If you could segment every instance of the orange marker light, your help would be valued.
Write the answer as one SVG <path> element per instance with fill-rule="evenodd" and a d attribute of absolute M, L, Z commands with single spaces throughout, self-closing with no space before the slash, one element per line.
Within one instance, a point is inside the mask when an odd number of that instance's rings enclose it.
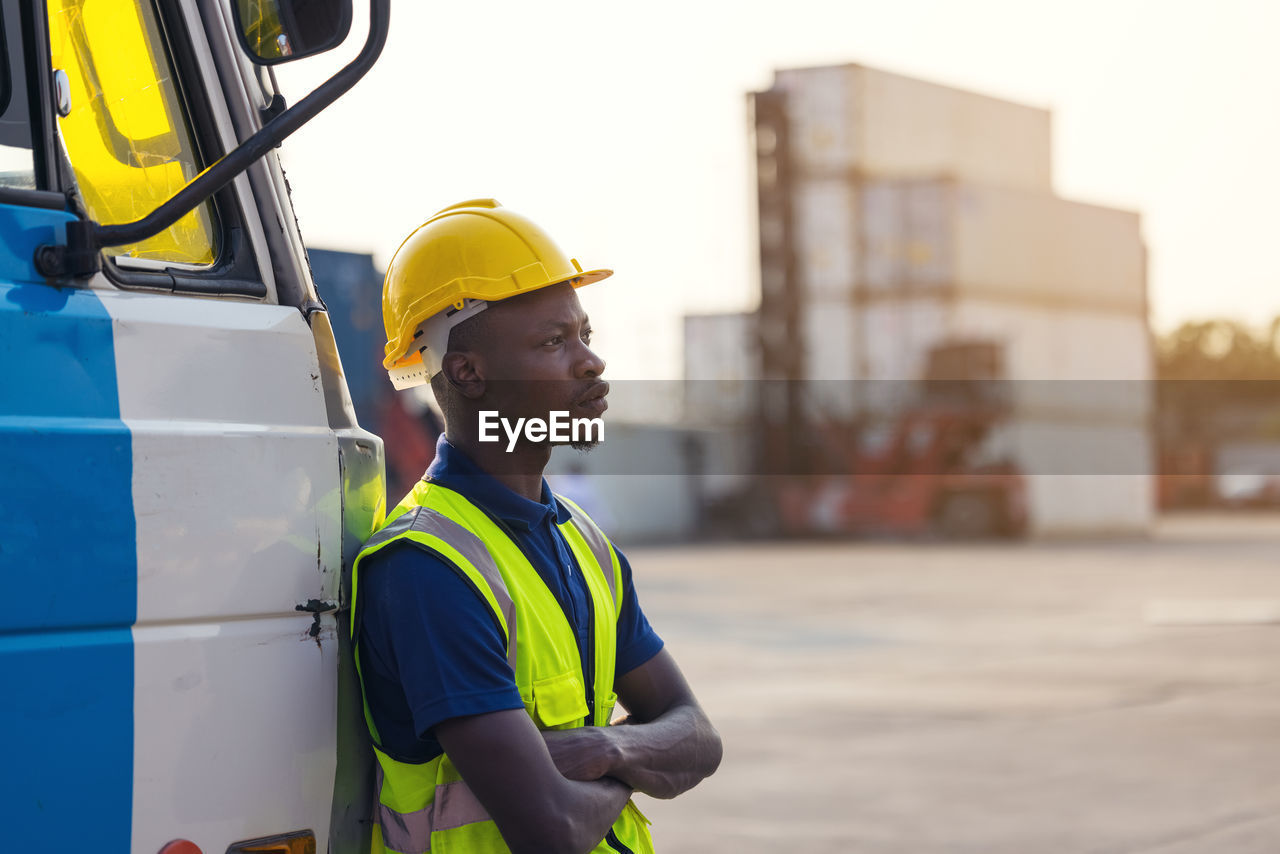
<path fill-rule="evenodd" d="M 194 843 L 188 840 L 182 839 L 176 839 L 165 844 L 157 854 L 203 854 L 200 848 Z"/>
<path fill-rule="evenodd" d="M 314 831 L 298 831 L 276 836 L 246 841 L 234 844 L 228 849 L 227 854 L 316 854 L 317 846 Z"/>

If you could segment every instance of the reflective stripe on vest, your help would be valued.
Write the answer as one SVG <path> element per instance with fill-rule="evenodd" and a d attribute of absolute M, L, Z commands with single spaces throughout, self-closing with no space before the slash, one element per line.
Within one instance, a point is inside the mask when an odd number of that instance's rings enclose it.
<path fill-rule="evenodd" d="M 412 531 L 439 538 L 455 548 L 481 575 L 488 584 L 502 615 L 507 636 L 507 658 L 509 666 L 515 672 L 518 634 L 515 607 L 498 567 L 482 541 L 470 531 L 437 511 L 420 506 L 396 518 L 375 534 L 364 546 L 365 551 L 377 548 Z"/>
<path fill-rule="evenodd" d="M 381 803 L 377 803 L 377 818 L 382 830 L 383 841 L 386 846 L 403 854 L 424 854 L 430 850 L 430 837 L 432 832 L 452 829 L 469 824 L 490 820 L 487 812 L 464 782 L 456 781 L 436 786 L 433 802 L 424 808 L 410 813 L 400 813 Z M 375 764 L 377 788 L 383 787 L 383 771 L 380 764 Z"/>
<path fill-rule="evenodd" d="M 561 502 L 569 509 L 575 528 L 582 536 L 603 573 L 616 609 L 620 609 L 621 604 L 618 599 L 615 575 L 613 567 L 614 561 L 611 549 L 602 532 L 576 504 L 561 497 Z"/>

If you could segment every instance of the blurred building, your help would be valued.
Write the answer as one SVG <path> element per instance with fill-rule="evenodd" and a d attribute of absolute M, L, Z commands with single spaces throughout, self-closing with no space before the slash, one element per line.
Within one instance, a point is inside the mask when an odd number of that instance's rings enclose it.
<path fill-rule="evenodd" d="M 715 395 L 692 410 L 721 425 L 744 424 L 757 438 L 757 473 L 820 477 L 829 492 L 852 488 L 831 478 L 864 464 L 868 454 L 851 452 L 857 463 L 832 463 L 843 445 L 893 434 L 895 420 L 912 419 L 913 429 L 953 429 L 957 421 L 982 442 L 981 457 L 1008 461 L 1003 473 L 1018 472 L 1027 532 L 1040 535 L 1143 532 L 1153 518 L 1151 420 L 1152 356 L 1148 330 L 1145 253 L 1138 214 L 1062 199 L 1052 191 L 1050 112 L 855 65 L 778 71 L 772 89 L 751 95 L 757 164 L 761 277 L 760 310 L 754 314 L 688 318 L 685 325 L 686 377 L 701 399 L 716 384 L 739 379 L 743 363 L 754 369 L 754 393 Z M 937 391 L 955 391 L 968 381 L 981 385 L 966 414 L 921 420 L 921 410 L 940 412 Z M 901 462 L 902 473 L 946 474 Z M 745 349 L 757 356 L 744 362 L 729 356 Z"/>

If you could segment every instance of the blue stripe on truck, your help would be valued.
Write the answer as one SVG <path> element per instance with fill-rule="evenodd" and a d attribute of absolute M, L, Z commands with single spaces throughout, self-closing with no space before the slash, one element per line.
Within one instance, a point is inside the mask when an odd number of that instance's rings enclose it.
<path fill-rule="evenodd" d="M 6 603 L 0 622 L 0 727 L 4 744 L 0 791 L 4 851 L 45 851 L 87 848 L 102 852 L 128 852 L 131 844 L 134 661 L 130 628 L 136 616 L 136 529 L 132 501 L 131 435 L 120 417 L 111 320 L 99 297 L 90 291 L 23 283 L 38 281 L 30 261 L 35 243 L 50 240 L 66 213 L 0 206 L 0 372 L 0 586 Z"/>

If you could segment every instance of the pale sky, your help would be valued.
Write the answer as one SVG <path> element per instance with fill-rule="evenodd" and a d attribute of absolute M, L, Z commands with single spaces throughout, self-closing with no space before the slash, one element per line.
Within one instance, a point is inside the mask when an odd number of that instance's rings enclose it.
<path fill-rule="evenodd" d="M 502 2 L 446 3 L 394 0 L 391 35 L 379 64 L 349 94 L 285 142 L 282 151 L 304 237 L 310 246 L 371 252 L 383 268 L 404 236 L 439 208 L 468 198 L 493 197 L 541 222 L 585 266 L 613 266 L 616 276 L 581 293 L 614 378 L 677 378 L 680 374 L 680 317 L 686 312 L 750 310 L 757 287 L 754 192 L 750 170 L 746 92 L 770 87 L 774 69 L 854 62 L 1053 110 L 1054 191 L 1067 198 L 1139 211 L 1149 252 L 1152 322 L 1163 331 L 1188 318 L 1215 315 L 1263 324 L 1280 310 L 1280 4 L 1269 0 L 1209 2 L 969 0 L 789 0 L 785 2 Z M 362 0 L 355 0 L 358 14 L 350 45 L 278 70 L 291 104 L 355 53 L 363 36 Z"/>

